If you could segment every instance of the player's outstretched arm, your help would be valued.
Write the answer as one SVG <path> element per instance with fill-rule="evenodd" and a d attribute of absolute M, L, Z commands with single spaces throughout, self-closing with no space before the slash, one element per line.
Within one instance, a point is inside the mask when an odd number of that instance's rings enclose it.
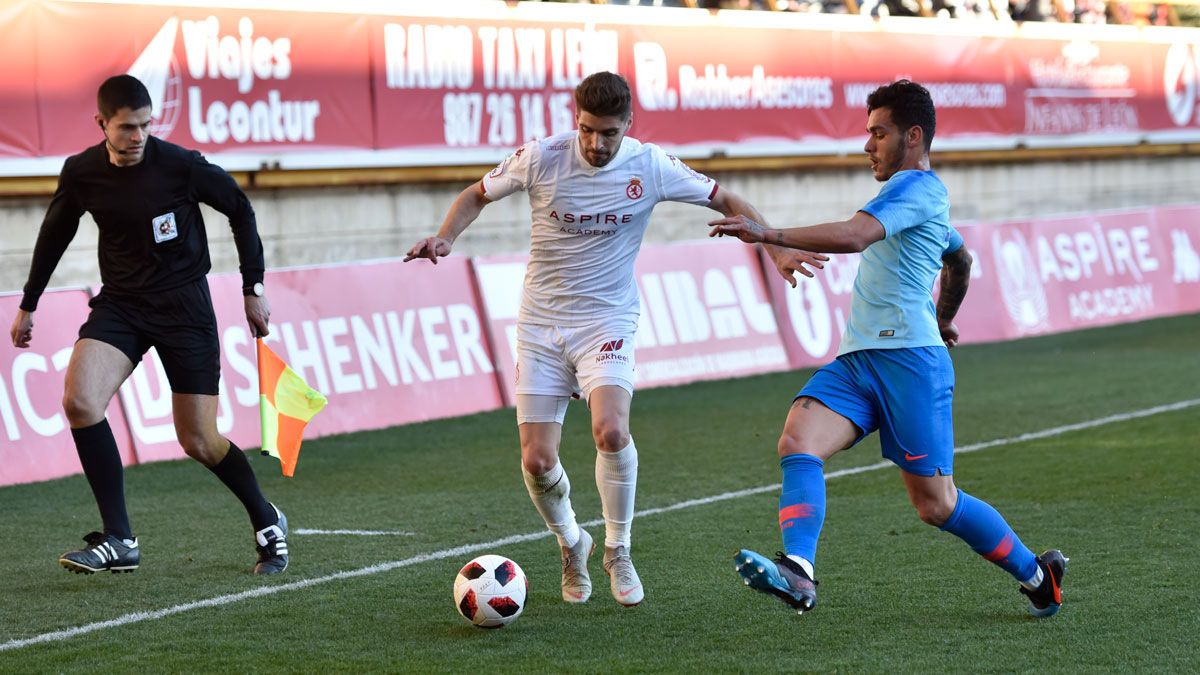
<path fill-rule="evenodd" d="M 23 349 L 28 347 L 32 339 L 33 316 L 33 312 L 29 312 L 19 308 L 12 324 L 10 333 L 14 347 Z"/>
<path fill-rule="evenodd" d="M 941 336 L 949 349 L 955 347 L 960 335 L 953 321 L 968 289 L 970 278 L 970 273 L 973 260 L 965 245 L 952 252 L 945 254 L 942 259 L 943 265 L 940 280 L 940 290 L 936 310 L 937 320 Z"/>
<path fill-rule="evenodd" d="M 728 217 L 710 222 L 710 236 L 733 236 L 747 243 L 764 243 L 788 248 L 825 253 L 849 253 L 860 252 L 873 243 L 884 238 L 885 231 L 881 223 L 873 216 L 863 211 L 858 211 L 848 220 L 795 228 L 773 229 L 743 215 Z"/>
<path fill-rule="evenodd" d="M 798 283 L 793 273 L 797 272 L 810 278 L 815 275 L 807 266 L 822 269 L 828 257 L 824 255 L 807 251 L 789 249 L 771 244 L 764 243 L 763 248 L 781 276 L 794 288 Z M 765 223 L 765 218 L 752 204 L 729 190 L 720 188 L 708 206 L 728 217 L 743 216 L 754 222 Z"/>
<path fill-rule="evenodd" d="M 404 263 L 419 258 L 425 258 L 436 264 L 437 258 L 448 256 L 455 241 L 470 224 L 476 220 L 485 206 L 492 202 L 485 195 L 481 181 L 477 181 L 460 193 L 453 203 L 436 235 L 422 239 L 411 247 L 404 258 Z"/>

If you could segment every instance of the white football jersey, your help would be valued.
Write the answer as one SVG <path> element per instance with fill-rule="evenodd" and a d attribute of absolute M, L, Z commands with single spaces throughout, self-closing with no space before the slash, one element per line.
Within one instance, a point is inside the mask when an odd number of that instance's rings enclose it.
<path fill-rule="evenodd" d="M 486 198 L 496 201 L 522 189 L 528 192 L 532 209 L 532 232 L 530 258 L 525 278 L 523 298 L 518 321 L 535 324 L 575 326 L 615 317 L 637 318 L 640 308 L 633 267 L 654 206 L 663 200 L 708 205 L 718 191 L 714 180 L 694 171 L 656 146 L 625 137 L 615 157 L 604 167 L 593 167 L 583 157 L 576 130 L 525 144 L 481 180 Z"/>

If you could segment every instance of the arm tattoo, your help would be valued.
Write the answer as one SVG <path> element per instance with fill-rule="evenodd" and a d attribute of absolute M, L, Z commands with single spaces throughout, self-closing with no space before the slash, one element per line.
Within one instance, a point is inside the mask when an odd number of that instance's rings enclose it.
<path fill-rule="evenodd" d="M 964 299 L 969 285 L 972 259 L 964 247 L 957 251 L 944 257 L 943 261 L 944 265 L 941 274 L 941 288 L 937 303 L 937 319 L 943 323 L 952 321 L 956 315 Z"/>
<path fill-rule="evenodd" d="M 783 230 L 775 230 L 773 233 L 774 240 L 777 245 L 783 245 Z"/>

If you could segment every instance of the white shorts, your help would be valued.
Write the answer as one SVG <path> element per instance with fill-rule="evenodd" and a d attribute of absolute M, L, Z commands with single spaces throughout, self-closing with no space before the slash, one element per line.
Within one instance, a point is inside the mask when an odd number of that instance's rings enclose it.
<path fill-rule="evenodd" d="M 563 397 L 581 396 L 587 401 L 591 392 L 600 386 L 613 385 L 622 387 L 632 395 L 634 387 L 634 338 L 637 327 L 636 320 L 613 319 L 583 326 L 563 327 L 518 323 L 516 376 L 517 412 L 519 422 L 550 420 L 523 419 L 522 395 Z"/>

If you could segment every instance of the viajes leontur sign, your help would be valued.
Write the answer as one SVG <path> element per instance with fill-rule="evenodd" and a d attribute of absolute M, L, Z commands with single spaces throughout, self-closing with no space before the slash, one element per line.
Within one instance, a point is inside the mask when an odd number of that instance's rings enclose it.
<path fill-rule="evenodd" d="M 864 32 L 860 18 L 742 13 L 650 12 L 634 23 L 622 8 L 551 3 L 370 4 L 365 13 L 291 11 L 284 0 L 263 0 L 248 8 L 45 0 L 0 5 L 0 158 L 61 157 L 100 140 L 92 120 L 95 86 L 108 75 L 130 72 L 146 82 L 155 104 L 154 134 L 210 154 L 239 155 L 240 168 L 283 162 L 284 167 L 494 163 L 526 141 L 574 128 L 573 89 L 585 76 L 613 69 L 628 77 L 634 93 L 634 135 L 683 155 L 855 153 L 862 147 L 866 96 L 879 85 L 905 76 L 927 85 L 938 108 L 938 147 L 963 149 L 1042 144 L 1081 145 L 1200 141 L 1200 31 L 1109 26 L 956 24 L 951 36 L 940 22 L 886 22 Z"/>
<path fill-rule="evenodd" d="M 55 30 L 42 33 L 37 42 L 39 77 L 51 94 L 40 107 L 43 128 L 56 128 L 56 134 L 44 136 L 44 154 L 69 154 L 99 139 L 90 118 L 96 87 L 106 76 L 126 72 L 145 82 L 154 105 L 152 132 L 160 138 L 208 152 L 353 148 L 371 148 L 372 142 L 366 24 L 356 16 L 207 8 L 65 4 L 50 4 Z"/>

